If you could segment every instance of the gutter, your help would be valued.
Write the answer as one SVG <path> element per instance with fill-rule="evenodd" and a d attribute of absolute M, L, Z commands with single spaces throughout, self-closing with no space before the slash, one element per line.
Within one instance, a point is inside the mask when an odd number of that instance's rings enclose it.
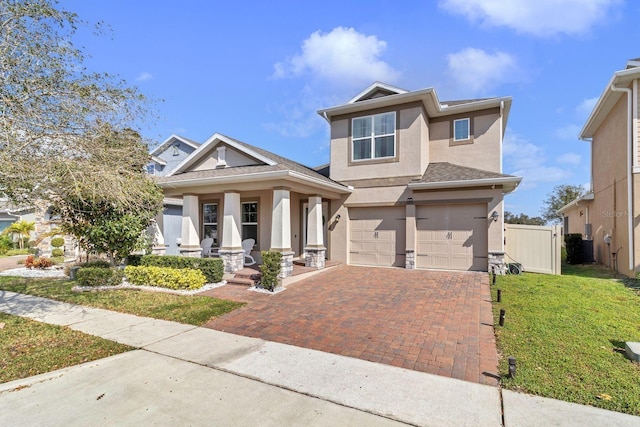
<path fill-rule="evenodd" d="M 513 191 L 518 186 L 522 179 L 521 177 L 503 177 L 499 178 L 490 178 L 470 180 L 445 181 L 439 182 L 419 182 L 409 183 L 408 187 L 412 189 L 442 189 L 458 187 L 472 187 L 492 185 L 501 185 L 510 184 L 514 185 Z"/>
<path fill-rule="evenodd" d="M 627 184 L 628 212 L 627 216 L 628 222 L 628 239 L 629 243 L 628 247 L 629 255 L 629 270 L 635 272 L 634 254 L 633 211 L 633 191 L 632 176 L 633 160 L 632 131 L 633 119 L 632 96 L 632 89 L 624 87 L 618 87 L 613 84 L 610 87 L 613 92 L 625 92 L 627 96 Z"/>
<path fill-rule="evenodd" d="M 177 188 L 191 185 L 204 184 L 217 184 L 234 183 L 256 181 L 263 181 L 271 179 L 286 178 L 293 178 L 303 182 L 309 183 L 333 189 L 343 193 L 350 193 L 354 190 L 348 187 L 323 181 L 289 170 L 254 173 L 221 177 L 211 177 L 187 179 L 172 182 L 172 181 L 161 182 L 157 183 L 161 188 Z"/>

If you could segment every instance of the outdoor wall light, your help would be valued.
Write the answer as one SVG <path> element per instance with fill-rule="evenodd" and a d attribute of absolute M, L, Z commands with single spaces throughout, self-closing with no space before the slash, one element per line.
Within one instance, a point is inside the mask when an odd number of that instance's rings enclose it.
<path fill-rule="evenodd" d="M 335 222 L 338 223 L 341 217 L 340 213 L 339 215 L 338 213 L 335 218 Z"/>
<path fill-rule="evenodd" d="M 176 237 L 176 244 L 177 246 L 181 246 L 182 240 L 179 236 L 177 239 Z"/>
<path fill-rule="evenodd" d="M 497 211 L 493 211 L 491 215 L 491 219 L 492 218 L 494 222 L 497 222 L 499 217 L 499 213 L 498 215 Z"/>

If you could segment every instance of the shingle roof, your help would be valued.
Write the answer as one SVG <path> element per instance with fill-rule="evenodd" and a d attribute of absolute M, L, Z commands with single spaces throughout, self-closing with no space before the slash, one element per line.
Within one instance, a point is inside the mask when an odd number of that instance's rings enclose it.
<path fill-rule="evenodd" d="M 432 183 L 437 182 L 443 182 L 501 178 L 517 178 L 512 175 L 498 173 L 469 167 L 456 165 L 446 162 L 434 162 L 429 164 L 424 174 L 421 178 L 413 180 L 412 182 Z"/>
<path fill-rule="evenodd" d="M 179 173 L 172 176 L 155 178 L 158 183 L 179 181 L 195 179 L 221 177 L 239 176 L 248 174 L 278 171 L 291 170 L 328 183 L 342 185 L 344 185 L 332 180 L 322 174 L 311 168 L 271 152 L 263 149 L 227 136 L 222 135 L 230 140 L 276 162 L 276 165 L 266 165 L 264 164 L 222 168 L 216 169 Z"/>

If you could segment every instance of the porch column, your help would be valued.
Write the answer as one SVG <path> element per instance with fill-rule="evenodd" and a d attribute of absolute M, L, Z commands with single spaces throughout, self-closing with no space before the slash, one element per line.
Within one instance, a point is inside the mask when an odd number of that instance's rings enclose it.
<path fill-rule="evenodd" d="M 406 208 L 406 245 L 405 268 L 408 269 L 415 269 L 416 243 L 416 207 L 412 198 L 408 198 Z"/>
<path fill-rule="evenodd" d="M 307 244 L 304 250 L 305 266 L 320 269 L 324 269 L 326 249 L 323 240 L 322 201 L 322 197 L 318 195 L 308 197 L 308 204 L 309 210 L 307 220 Z"/>
<path fill-rule="evenodd" d="M 219 252 L 224 264 L 224 273 L 234 273 L 244 267 L 244 255 L 241 245 L 241 213 L 240 192 L 229 191 L 224 193 L 224 201 L 223 232 L 221 246 Z"/>
<path fill-rule="evenodd" d="M 270 251 L 282 252 L 281 273 L 280 278 L 290 277 L 293 269 L 293 251 L 291 247 L 291 221 L 290 192 L 288 188 L 274 188 L 273 193 L 272 218 L 271 235 L 271 246 Z"/>
<path fill-rule="evenodd" d="M 198 195 L 190 194 L 185 194 L 183 197 L 182 222 L 181 241 L 179 244 L 179 251 L 182 256 L 195 257 L 201 257 L 200 237 L 198 231 L 199 227 L 199 200 Z"/>

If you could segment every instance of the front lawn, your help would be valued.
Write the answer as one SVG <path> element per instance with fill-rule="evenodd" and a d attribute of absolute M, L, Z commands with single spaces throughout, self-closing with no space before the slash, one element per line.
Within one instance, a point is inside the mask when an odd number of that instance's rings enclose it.
<path fill-rule="evenodd" d="M 19 379 L 110 356 L 130 350 L 129 346 L 117 343 L 69 329 L 65 327 L 50 325 L 6 314 L 0 312 L 0 383 Z"/>
<path fill-rule="evenodd" d="M 632 362 L 624 357 L 624 341 L 640 341 L 640 296 L 614 277 L 610 271 L 598 266 L 563 266 L 563 276 L 557 276 L 527 273 L 520 276 L 508 275 L 497 278 L 497 286 L 492 286 L 492 294 L 495 302 L 497 289 L 501 289 L 502 302 L 493 304 L 503 388 L 632 414 L 640 416 L 640 364 Z M 508 378 L 507 356 L 515 356 L 517 361 L 517 375 L 515 379 Z M 501 307 L 506 310 L 504 327 L 497 326 Z"/>
<path fill-rule="evenodd" d="M 203 325 L 213 318 L 220 316 L 241 307 L 243 303 L 202 296 L 189 296 L 134 290 L 116 290 L 85 292 L 75 292 L 71 290 L 75 282 L 67 280 L 53 279 L 30 279 L 15 277 L 0 277 L 0 289 L 15 292 L 43 297 L 66 302 L 127 313 L 199 326 Z"/>

